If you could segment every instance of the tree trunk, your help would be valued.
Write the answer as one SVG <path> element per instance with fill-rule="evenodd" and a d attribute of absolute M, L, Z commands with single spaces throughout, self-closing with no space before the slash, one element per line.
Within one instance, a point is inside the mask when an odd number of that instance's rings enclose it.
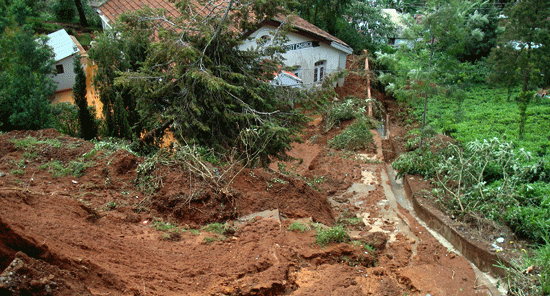
<path fill-rule="evenodd" d="M 80 23 L 82 27 L 88 27 L 88 23 L 85 14 L 82 4 L 82 1 L 80 0 L 75 0 L 75 4 L 79 14 Z"/>
<path fill-rule="evenodd" d="M 526 111 L 530 102 L 531 97 L 533 96 L 533 92 L 521 92 L 519 96 L 518 97 L 518 103 L 520 119 L 520 123 L 519 127 L 518 138 L 519 140 L 523 140 L 524 132 L 525 125 L 527 117 Z"/>

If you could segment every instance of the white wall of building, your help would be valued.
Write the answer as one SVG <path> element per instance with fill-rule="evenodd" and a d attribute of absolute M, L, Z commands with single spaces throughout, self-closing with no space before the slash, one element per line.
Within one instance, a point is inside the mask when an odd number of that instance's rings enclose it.
<path fill-rule="evenodd" d="M 63 65 L 63 73 L 59 74 L 53 76 L 53 81 L 57 83 L 57 87 L 56 91 L 60 91 L 70 89 L 74 86 L 76 76 L 74 72 L 74 56 L 69 56 L 55 63 L 55 66 L 59 65 Z"/>
<path fill-rule="evenodd" d="M 326 61 L 325 66 L 325 76 L 331 73 L 345 69 L 347 53 L 344 52 L 322 42 L 318 42 L 318 46 L 289 50 L 283 55 L 286 66 L 300 66 L 300 70 L 297 76 L 302 79 L 304 86 L 308 87 L 320 82 L 314 82 L 315 67 L 315 63 L 322 61 Z M 253 40 L 247 40 L 238 48 L 242 50 L 255 48 L 259 45 L 254 40 L 263 36 L 273 37 L 269 32 L 274 32 L 276 28 L 269 26 L 264 26 L 256 31 L 250 36 Z M 289 41 L 284 45 L 290 45 L 297 44 L 315 40 L 291 32 L 287 34 Z M 343 78 L 336 83 L 343 86 Z"/>

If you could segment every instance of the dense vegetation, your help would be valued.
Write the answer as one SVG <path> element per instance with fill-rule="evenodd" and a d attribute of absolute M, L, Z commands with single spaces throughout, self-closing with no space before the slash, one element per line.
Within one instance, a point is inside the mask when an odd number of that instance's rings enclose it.
<path fill-rule="evenodd" d="M 99 29 L 100 21 L 86 0 L 0 0 L 0 130 L 54 128 L 73 136 L 122 138 L 133 141 L 132 148 L 146 152 L 154 151 L 168 130 L 181 142 L 192 144 L 202 157 L 223 154 L 242 159 L 248 165 L 283 156 L 296 136 L 303 118 L 292 103 L 303 98 L 326 98 L 330 91 L 304 92 L 272 88 L 267 82 L 281 60 L 286 27 L 281 29 L 271 45 L 255 52 L 242 52 L 235 49 L 241 34 L 254 24 L 246 16 L 269 17 L 288 9 L 346 42 L 358 53 L 366 49 L 376 54 L 379 85 L 410 108 L 410 114 L 422 124 L 408 134 L 408 152 L 394 163 L 400 174 L 421 174 L 438 186 L 431 194 L 451 214 L 468 222 L 483 223 L 488 219 L 509 226 L 518 234 L 538 244 L 534 256 L 525 258 L 522 264 L 539 264 L 541 277 L 529 286 L 515 281 L 522 273 L 510 280 L 512 295 L 546 295 L 550 293 L 549 266 L 539 262 L 548 262 L 550 229 L 549 98 L 542 89 L 550 85 L 550 0 L 487 2 L 475 0 L 407 0 L 370 2 L 362 0 L 252 1 L 229 1 L 226 10 L 213 10 L 210 18 L 203 17 L 186 1 L 178 2 L 184 18 L 170 19 L 150 9 L 124 15 L 113 29 L 98 36 L 89 54 L 98 67 L 94 80 L 104 106 L 101 123 L 93 120 L 83 98 L 83 72 L 77 67 L 79 78 L 74 93 L 78 107 L 62 104 L 50 107 L 49 100 L 55 89 L 50 76 L 53 72 L 53 55 L 39 35 L 61 29 L 60 21 L 73 28 L 79 26 L 85 31 Z M 364 105 L 358 100 L 347 99 L 328 106 L 324 112 L 327 130 L 345 120 L 356 120 L 328 143 L 334 148 L 361 149 L 372 139 L 368 130 L 374 123 L 364 117 Z M 381 12 L 381 8 L 394 8 L 403 13 L 404 30 L 398 35 L 395 24 Z M 456 141 L 436 148 L 433 144 L 437 134 L 451 135 Z M 409 41 L 396 49 L 386 43 L 395 36 Z M 90 44 L 91 34 L 79 32 L 78 37 L 85 46 Z"/>
<path fill-rule="evenodd" d="M 517 271 L 509 279 L 511 295 L 548 295 L 550 270 L 545 262 L 549 257 L 550 215 L 548 146 L 550 142 L 548 127 L 550 106 L 547 96 L 539 90 L 548 86 L 548 81 L 550 27 L 548 1 L 531 0 L 508 3 L 502 10 L 500 6 L 476 1 L 428 1 L 422 10 L 422 19 L 412 23 L 405 33 L 411 38 L 409 44 L 400 48 L 394 53 L 378 53 L 378 61 L 382 66 L 380 80 L 386 84 L 386 90 L 413 108 L 408 112 L 422 124 L 407 135 L 409 152 L 398 158 L 393 164 L 400 174 L 421 174 L 436 186 L 430 196 L 452 215 L 474 225 L 487 225 L 492 221 L 511 227 L 517 235 L 538 244 L 532 257 L 524 258 L 513 271 L 522 270 L 535 262 L 540 266 L 539 277 L 531 278 Z M 453 136 L 456 142 L 436 144 L 437 133 Z M 489 51 L 479 46 L 479 42 L 493 44 Z"/>

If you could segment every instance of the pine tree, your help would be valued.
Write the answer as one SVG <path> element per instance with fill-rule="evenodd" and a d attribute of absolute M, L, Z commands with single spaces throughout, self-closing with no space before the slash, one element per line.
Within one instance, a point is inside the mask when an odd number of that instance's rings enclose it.
<path fill-rule="evenodd" d="M 518 136 L 519 140 L 523 139 L 528 106 L 534 95 L 534 89 L 541 84 L 549 82 L 546 74 L 550 68 L 550 54 L 548 50 L 550 43 L 550 12 L 549 8 L 550 0 L 527 0 L 510 3 L 505 10 L 504 30 L 498 37 L 498 46 L 494 48 L 491 57 L 491 63 L 495 72 L 493 76 L 495 81 L 500 82 L 510 87 L 521 86 L 521 93 L 517 96 L 518 109 L 520 117 Z"/>
<path fill-rule="evenodd" d="M 51 111 L 49 99 L 55 92 L 55 85 L 51 77 L 53 70 L 53 54 L 51 50 L 46 44 L 47 37 L 36 38 L 33 34 L 31 27 L 25 24 L 20 27 L 13 23 L 0 33 L 0 71 L 0 126 L 2 130 L 25 129 L 39 129 L 47 127 L 51 121 Z"/>
<path fill-rule="evenodd" d="M 86 140 L 90 140 L 97 137 L 97 126 L 95 120 L 88 107 L 86 95 L 87 94 L 86 83 L 86 76 L 80 61 L 81 59 L 80 55 L 76 55 L 74 60 L 75 83 L 73 87 L 73 97 L 76 104 L 79 110 L 79 119 L 80 127 L 79 132 L 81 137 Z"/>
<path fill-rule="evenodd" d="M 105 64 L 118 64 L 117 74 L 109 79 L 110 85 L 102 84 L 103 90 L 117 89 L 129 93 L 136 103 L 135 108 L 127 108 L 130 119 L 132 111 L 137 110 L 140 119 L 136 121 L 129 120 L 132 130 L 157 134 L 157 141 L 167 125 L 178 139 L 214 148 L 218 151 L 224 151 L 233 147 L 250 155 L 260 155 L 265 165 L 269 155 L 283 156 L 298 129 L 297 122 L 303 117 L 277 99 L 282 94 L 268 83 L 281 61 L 283 35 L 275 36 L 272 46 L 263 48 L 261 52 L 241 51 L 237 49 L 243 32 L 253 27 L 258 19 L 268 18 L 279 12 L 278 1 L 267 1 L 248 3 L 231 0 L 223 9 L 208 7 L 201 11 L 191 2 L 181 2 L 177 4 L 183 14 L 181 18 L 173 19 L 166 17 L 160 12 L 149 9 L 123 16 L 110 34 L 123 37 L 119 39 L 122 45 L 116 45 L 118 41 L 111 39 L 111 47 L 100 47 L 92 56 L 97 60 L 101 60 L 112 51 L 113 61 Z M 128 64 L 122 67 L 120 61 Z"/>

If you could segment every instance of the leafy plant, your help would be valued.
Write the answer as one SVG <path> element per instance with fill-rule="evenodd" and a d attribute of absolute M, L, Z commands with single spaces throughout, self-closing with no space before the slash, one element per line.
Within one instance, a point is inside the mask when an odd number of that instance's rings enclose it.
<path fill-rule="evenodd" d="M 178 226 L 169 222 L 159 221 L 161 220 L 156 220 L 153 224 L 152 226 L 157 230 L 162 231 L 166 231 L 173 230 L 177 229 Z"/>
<path fill-rule="evenodd" d="M 352 119 L 364 116 L 366 105 L 361 99 L 347 97 L 343 102 L 333 102 L 327 110 L 323 117 L 324 119 L 324 127 L 325 131 L 331 130 L 334 126 L 338 125 L 343 121 Z"/>
<path fill-rule="evenodd" d="M 301 232 L 303 232 L 311 230 L 311 226 L 303 222 L 295 221 L 290 224 L 288 228 L 289 231 L 293 231 L 295 230 Z"/>
<path fill-rule="evenodd" d="M 231 231 L 231 229 L 227 224 L 219 223 L 213 223 L 206 225 L 203 229 L 210 232 L 216 233 L 222 235 L 226 234 L 227 232 Z"/>
<path fill-rule="evenodd" d="M 372 134 L 370 131 L 374 126 L 372 121 L 365 116 L 361 116 L 339 134 L 334 137 L 328 141 L 328 144 L 331 148 L 338 149 L 357 150 L 366 148 L 368 144 L 372 142 Z"/>
<path fill-rule="evenodd" d="M 92 167 L 95 163 L 91 161 L 86 162 L 76 161 L 72 161 L 68 164 L 64 165 L 61 161 L 57 160 L 53 160 L 49 162 L 40 166 L 39 169 L 44 170 L 48 169 L 48 172 L 51 173 L 54 178 L 67 176 L 70 175 L 77 177 L 81 176 L 86 168 Z"/>
<path fill-rule="evenodd" d="M 434 176 L 436 172 L 436 166 L 439 160 L 439 156 L 426 147 L 421 148 L 407 153 L 402 154 L 392 163 L 392 167 L 397 171 L 397 178 L 401 178 L 405 175 L 421 175 L 427 178 Z"/>
<path fill-rule="evenodd" d="M 213 242 L 217 241 L 218 239 L 219 238 L 211 237 L 205 237 L 204 239 L 207 244 L 211 244 Z"/>
<path fill-rule="evenodd" d="M 108 210 L 113 210 L 117 208 L 118 206 L 119 208 L 119 203 L 118 203 L 115 201 L 110 201 L 112 202 L 108 202 L 105 207 Z"/>
<path fill-rule="evenodd" d="M 343 226 L 339 225 L 341 226 L 336 226 L 324 229 L 319 229 L 317 232 L 316 239 L 316 243 L 322 246 L 334 242 L 338 243 L 343 242 L 349 240 L 349 236 L 344 229 Z"/>
<path fill-rule="evenodd" d="M 16 170 L 12 170 L 11 173 L 14 175 L 21 175 L 25 174 L 25 171 L 21 169 L 14 169 Z"/>

